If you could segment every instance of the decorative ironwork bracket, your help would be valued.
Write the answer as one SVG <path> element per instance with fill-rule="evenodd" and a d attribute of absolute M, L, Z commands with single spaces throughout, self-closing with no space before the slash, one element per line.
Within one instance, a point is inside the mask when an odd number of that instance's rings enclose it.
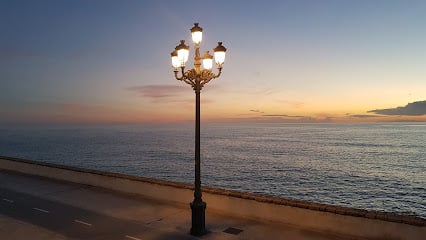
<path fill-rule="evenodd" d="M 222 69 L 223 68 L 218 68 L 219 72 L 216 74 L 211 71 L 213 70 L 209 70 L 205 69 L 197 71 L 197 69 L 190 69 L 186 71 L 185 72 L 184 67 L 181 67 L 181 75 L 179 78 L 178 73 L 179 72 L 176 68 L 174 71 L 176 80 L 182 81 L 192 86 L 192 87 L 195 91 L 199 90 L 200 92 L 204 85 L 206 84 L 212 80 L 213 79 L 217 78 L 221 75 Z"/>

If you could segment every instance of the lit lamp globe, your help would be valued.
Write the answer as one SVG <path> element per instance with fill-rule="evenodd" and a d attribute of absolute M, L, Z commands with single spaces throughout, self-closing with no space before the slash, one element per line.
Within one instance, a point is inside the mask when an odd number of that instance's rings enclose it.
<path fill-rule="evenodd" d="M 209 51 L 206 51 L 202 58 L 203 65 L 204 69 L 211 70 L 213 65 L 213 56 L 209 54 Z"/>
<path fill-rule="evenodd" d="M 199 23 L 194 23 L 194 27 L 191 28 L 192 38 L 192 39 L 194 43 L 194 44 L 199 45 L 201 43 L 202 39 L 202 29 L 203 28 L 199 27 Z"/>
<path fill-rule="evenodd" d="M 181 64 L 182 67 L 184 67 L 186 62 L 188 61 L 189 51 L 189 46 L 185 45 L 185 41 L 183 40 L 181 40 L 180 43 L 175 49 L 177 52 L 178 59 Z"/>
<path fill-rule="evenodd" d="M 181 66 L 181 62 L 179 60 L 177 51 L 173 51 L 171 54 L 172 65 L 174 69 L 176 69 L 180 67 Z"/>
<path fill-rule="evenodd" d="M 222 42 L 218 42 L 218 46 L 214 48 L 214 57 L 215 61 L 218 66 L 219 69 L 223 67 L 222 66 L 225 60 L 226 49 L 222 44 Z"/>

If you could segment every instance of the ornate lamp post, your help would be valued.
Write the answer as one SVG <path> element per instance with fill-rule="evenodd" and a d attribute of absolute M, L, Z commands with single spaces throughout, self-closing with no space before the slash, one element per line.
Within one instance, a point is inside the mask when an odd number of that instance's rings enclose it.
<path fill-rule="evenodd" d="M 195 92 L 196 98 L 196 115 L 195 138 L 195 182 L 194 199 L 192 203 L 190 204 L 192 212 L 192 226 L 190 231 L 192 235 L 202 235 L 206 232 L 205 225 L 205 213 L 206 203 L 202 201 L 201 183 L 200 176 L 200 93 L 202 88 L 211 80 L 220 76 L 225 58 L 226 49 L 220 41 L 214 51 L 214 57 L 218 71 L 217 75 L 211 70 L 213 65 L 213 57 L 207 50 L 201 58 L 200 53 L 200 45 L 202 38 L 202 29 L 196 22 L 191 29 L 192 37 L 195 47 L 194 68 L 185 71 L 185 65 L 188 59 L 189 53 L 189 46 L 185 45 L 185 41 L 181 39 L 180 43 L 171 54 L 172 62 L 175 78 L 188 84 L 192 87 Z M 181 76 L 179 76 L 179 67 L 181 70 Z M 203 65 L 203 69 L 201 69 L 201 64 Z"/>

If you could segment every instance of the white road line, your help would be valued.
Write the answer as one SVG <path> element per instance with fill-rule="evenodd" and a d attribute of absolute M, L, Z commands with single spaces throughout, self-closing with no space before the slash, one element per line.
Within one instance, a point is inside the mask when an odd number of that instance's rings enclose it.
<path fill-rule="evenodd" d="M 38 208 L 32 208 L 35 210 L 45 213 L 49 213 L 49 211 L 47 210 L 42 209 Z"/>
<path fill-rule="evenodd" d="M 3 198 L 2 200 L 6 202 L 13 203 L 14 203 L 14 201 L 9 199 Z"/>
<path fill-rule="evenodd" d="M 134 240 L 142 240 L 142 239 L 131 236 L 127 235 L 124 237 Z"/>
<path fill-rule="evenodd" d="M 82 224 L 88 226 L 92 226 L 92 224 L 79 220 L 75 219 L 74 222 Z"/>

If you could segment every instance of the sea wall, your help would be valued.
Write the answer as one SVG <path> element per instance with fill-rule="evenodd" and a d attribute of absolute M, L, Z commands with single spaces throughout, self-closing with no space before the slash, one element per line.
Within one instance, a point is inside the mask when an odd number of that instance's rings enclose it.
<path fill-rule="evenodd" d="M 426 235 L 426 220 L 418 217 L 404 216 L 388 213 L 355 209 L 324 204 L 313 203 L 305 201 L 293 200 L 214 188 L 203 187 L 203 200 L 207 202 L 207 211 L 212 210 L 231 215 L 276 222 L 314 231 L 329 233 L 339 236 L 345 236 L 362 239 L 399 240 L 408 239 L 412 240 L 423 239 Z M 193 198 L 193 185 L 155 179 L 91 170 L 19 159 L 0 156 L 0 170 L 4 170 L 58 180 L 94 186 L 121 192 L 141 195 L 159 201 L 173 202 L 181 204 L 188 204 Z"/>

